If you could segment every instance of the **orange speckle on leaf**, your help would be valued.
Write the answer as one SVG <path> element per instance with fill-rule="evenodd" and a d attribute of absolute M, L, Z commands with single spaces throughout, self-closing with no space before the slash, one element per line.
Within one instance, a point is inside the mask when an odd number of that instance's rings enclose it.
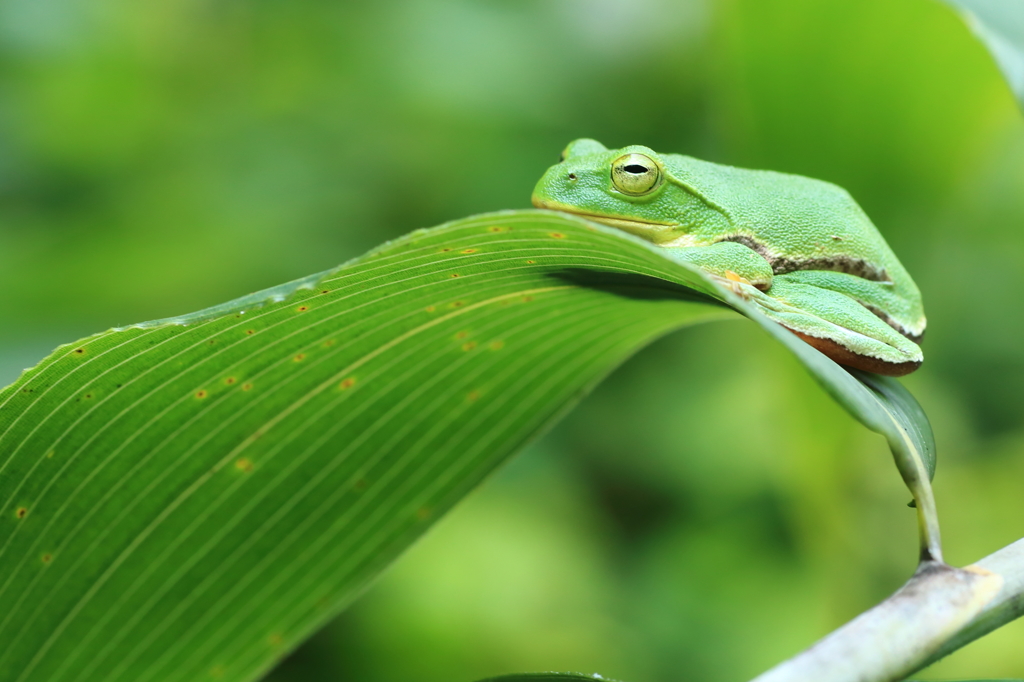
<path fill-rule="evenodd" d="M 497 225 L 493 225 L 488 228 L 489 231 L 492 232 L 496 233 L 505 231 L 507 228 Z"/>
<path fill-rule="evenodd" d="M 332 346 L 335 345 L 336 341 L 335 339 L 329 339 L 325 341 L 324 340 L 323 347 L 327 348 Z"/>
<path fill-rule="evenodd" d="M 535 264 L 536 261 L 534 260 L 526 260 L 525 262 L 528 264 Z"/>
<path fill-rule="evenodd" d="M 524 295 L 521 300 L 524 302 L 530 302 L 534 300 L 533 296 L 528 295 Z"/>
<path fill-rule="evenodd" d="M 475 253 L 479 250 L 472 248 L 463 249 L 461 253 L 466 254 L 470 254 Z"/>
<path fill-rule="evenodd" d="M 247 458 L 241 458 L 236 461 L 235 466 L 238 470 L 247 473 L 251 472 L 253 468 L 253 462 Z"/>
<path fill-rule="evenodd" d="M 458 278 L 460 275 L 457 273 L 453 273 L 449 276 L 452 278 Z"/>
<path fill-rule="evenodd" d="M 26 507 L 20 507 L 16 510 L 15 515 L 18 519 L 22 519 L 27 516 L 28 510 Z"/>
<path fill-rule="evenodd" d="M 473 350 L 478 344 L 474 341 L 468 341 L 462 345 L 462 351 L 468 351 Z"/>
<path fill-rule="evenodd" d="M 299 312 L 305 312 L 309 310 L 308 306 L 302 305 L 304 306 L 299 306 L 296 310 Z"/>
<path fill-rule="evenodd" d="M 348 377 L 340 382 L 338 386 L 339 390 L 346 390 L 350 388 L 356 384 L 357 380 L 355 377 Z"/>
<path fill-rule="evenodd" d="M 501 350 L 505 346 L 505 342 L 501 340 L 497 340 L 489 344 L 489 348 L 493 351 Z"/>
<path fill-rule="evenodd" d="M 248 391 L 252 389 L 254 384 L 246 382 L 248 383 L 243 384 L 241 388 L 242 388 L 243 391 Z"/>
<path fill-rule="evenodd" d="M 434 305 L 430 305 L 425 308 L 425 312 L 432 313 L 436 311 L 436 307 Z"/>
<path fill-rule="evenodd" d="M 48 553 L 44 553 L 41 557 L 42 562 L 45 564 L 49 564 L 52 560 L 52 554 Z"/>
<path fill-rule="evenodd" d="M 468 332 L 464 330 L 457 333 L 456 332 L 455 338 L 460 340 L 468 337 Z"/>
<path fill-rule="evenodd" d="M 248 335 L 252 335 L 255 334 L 255 330 L 251 329 L 249 329 L 244 332 Z"/>
<path fill-rule="evenodd" d="M 443 248 L 439 250 L 442 252 L 449 252 L 453 249 L 449 248 Z"/>
<path fill-rule="evenodd" d="M 231 376 L 224 378 L 224 383 L 227 385 L 233 385 L 237 380 L 235 377 Z"/>
<path fill-rule="evenodd" d="M 565 234 L 557 232 L 553 232 L 549 235 L 553 238 L 557 239 L 561 239 L 565 238 Z"/>
<path fill-rule="evenodd" d="M 200 390 L 195 393 L 195 397 L 198 399 L 203 399 L 207 397 L 209 393 L 205 390 Z"/>
<path fill-rule="evenodd" d="M 480 392 L 475 390 L 470 392 L 467 396 L 467 400 L 470 402 L 476 402 L 480 397 Z"/>
<path fill-rule="evenodd" d="M 306 356 L 306 355 L 301 353 L 294 356 L 293 359 L 294 362 L 300 362 L 304 360 Z"/>
<path fill-rule="evenodd" d="M 463 306 L 466 303 L 462 300 L 458 300 L 451 303 L 450 307 L 454 308 L 458 308 Z"/>

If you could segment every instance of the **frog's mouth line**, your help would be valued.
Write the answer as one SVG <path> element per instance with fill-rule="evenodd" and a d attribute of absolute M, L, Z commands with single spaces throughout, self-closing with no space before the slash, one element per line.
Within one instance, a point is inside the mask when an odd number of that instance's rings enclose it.
<path fill-rule="evenodd" d="M 648 230 L 653 227 L 678 227 L 677 223 L 669 223 L 649 222 L 609 217 L 598 214 L 579 211 L 575 207 L 548 200 L 533 199 L 532 202 L 535 207 L 545 209 L 561 211 L 633 233 L 634 230 Z"/>

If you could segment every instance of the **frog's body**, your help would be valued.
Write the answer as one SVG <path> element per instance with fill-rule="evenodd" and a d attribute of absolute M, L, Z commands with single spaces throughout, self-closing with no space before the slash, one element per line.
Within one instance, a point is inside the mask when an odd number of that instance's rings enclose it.
<path fill-rule="evenodd" d="M 578 140 L 568 146 L 561 162 L 547 171 L 534 190 L 533 202 L 537 207 L 566 211 L 625 230 L 667 249 L 675 259 L 697 266 L 711 274 L 726 279 L 734 290 L 758 304 L 764 313 L 840 363 L 870 371 L 897 376 L 911 372 L 922 364 L 919 342 L 926 324 L 919 290 L 873 224 L 846 191 L 830 183 L 782 173 L 734 168 L 679 155 L 660 154 L 639 145 L 611 151 L 592 140 Z"/>

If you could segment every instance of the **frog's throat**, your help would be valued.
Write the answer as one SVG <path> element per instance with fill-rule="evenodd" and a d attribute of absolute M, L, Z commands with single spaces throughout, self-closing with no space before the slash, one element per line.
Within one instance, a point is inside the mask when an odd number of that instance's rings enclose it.
<path fill-rule="evenodd" d="M 675 229 L 681 226 L 677 223 L 665 223 L 640 221 L 606 216 L 599 214 L 580 211 L 575 207 L 555 201 L 534 199 L 533 204 L 538 208 L 554 210 L 572 214 L 595 222 L 617 228 L 660 245 L 678 238 Z"/>

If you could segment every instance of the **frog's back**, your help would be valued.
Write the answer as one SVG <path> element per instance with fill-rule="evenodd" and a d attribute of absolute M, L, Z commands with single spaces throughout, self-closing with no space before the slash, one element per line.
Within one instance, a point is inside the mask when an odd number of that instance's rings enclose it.
<path fill-rule="evenodd" d="M 815 268 L 806 266 L 814 261 L 845 259 L 864 261 L 866 272 L 857 272 L 856 264 L 850 263 L 851 272 L 872 279 L 897 280 L 909 277 L 870 219 L 845 190 L 828 182 L 779 172 L 744 169 L 717 164 L 685 156 L 668 154 L 662 156 L 670 176 L 725 214 L 735 229 L 737 241 L 751 240 L 762 250 L 776 256 L 773 266 L 778 272 Z M 840 266 L 820 269 L 844 269 Z"/>

